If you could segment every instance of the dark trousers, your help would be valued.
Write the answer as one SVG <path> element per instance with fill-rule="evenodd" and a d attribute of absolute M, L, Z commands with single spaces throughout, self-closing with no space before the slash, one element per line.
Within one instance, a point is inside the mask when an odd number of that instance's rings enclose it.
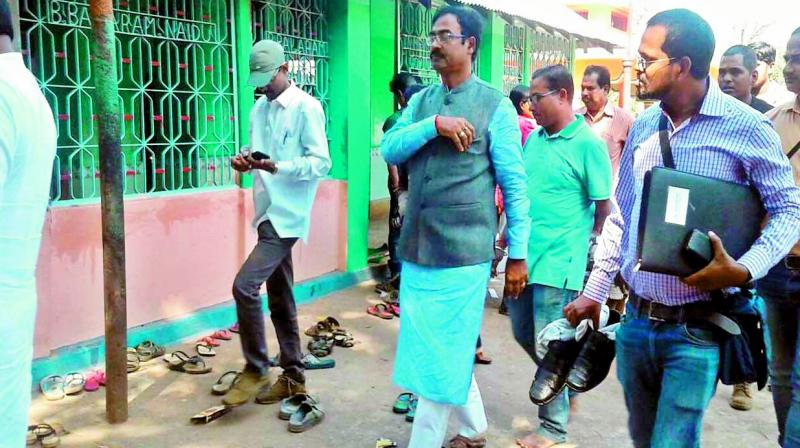
<path fill-rule="evenodd" d="M 393 225 L 392 220 L 400 216 L 399 200 L 398 195 L 394 193 L 390 193 L 389 231 L 387 243 L 389 252 L 388 266 L 390 273 L 390 278 L 400 273 L 401 269 L 401 262 L 398 257 L 398 250 L 401 228 Z"/>
<path fill-rule="evenodd" d="M 266 342 L 266 334 L 260 290 L 262 284 L 267 283 L 268 302 L 270 316 L 276 331 L 280 349 L 280 357 L 279 364 L 287 375 L 297 380 L 304 380 L 301 344 L 297 319 L 296 306 L 293 295 L 293 270 L 291 250 L 298 238 L 280 238 L 271 223 L 267 221 L 259 225 L 257 244 L 241 268 L 235 279 L 233 286 L 233 295 L 236 302 L 241 344 L 247 368 L 266 374 L 269 364 Z"/>

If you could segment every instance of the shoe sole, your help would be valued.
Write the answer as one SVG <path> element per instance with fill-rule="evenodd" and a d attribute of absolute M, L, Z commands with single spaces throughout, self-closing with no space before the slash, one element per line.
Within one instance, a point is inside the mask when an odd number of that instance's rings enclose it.
<path fill-rule="evenodd" d="M 273 404 L 278 403 L 284 399 L 290 397 L 284 397 L 273 400 L 259 399 L 257 396 L 254 401 L 255 403 L 265 405 Z"/>
<path fill-rule="evenodd" d="M 323 421 L 325 416 L 324 415 L 314 422 L 314 423 L 307 426 L 296 426 L 288 425 L 288 428 L 289 432 L 294 433 L 301 433 L 306 431 L 318 425 Z"/>
<path fill-rule="evenodd" d="M 729 403 L 731 408 L 741 411 L 748 411 L 752 409 L 752 404 L 746 405 L 747 404 L 733 403 Z"/>

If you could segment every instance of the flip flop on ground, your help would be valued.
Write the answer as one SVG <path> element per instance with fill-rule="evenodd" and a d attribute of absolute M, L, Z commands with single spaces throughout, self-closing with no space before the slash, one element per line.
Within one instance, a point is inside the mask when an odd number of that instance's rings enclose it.
<path fill-rule="evenodd" d="M 191 374 L 205 374 L 211 372 L 212 368 L 206 365 L 202 358 L 198 356 L 191 356 L 191 357 L 182 351 L 176 351 L 163 360 L 168 363 L 168 369 L 176 371 Z"/>

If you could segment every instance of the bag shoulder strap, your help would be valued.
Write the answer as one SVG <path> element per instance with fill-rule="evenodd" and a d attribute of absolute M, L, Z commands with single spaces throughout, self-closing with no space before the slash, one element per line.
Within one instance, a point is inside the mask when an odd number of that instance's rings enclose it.
<path fill-rule="evenodd" d="M 666 115 L 662 112 L 659 123 L 659 139 L 663 162 L 665 167 L 675 169 L 675 165 L 671 148 L 669 137 L 669 124 Z"/>
<path fill-rule="evenodd" d="M 796 145 L 787 153 L 787 158 L 791 159 L 800 149 L 800 141 L 798 141 Z"/>

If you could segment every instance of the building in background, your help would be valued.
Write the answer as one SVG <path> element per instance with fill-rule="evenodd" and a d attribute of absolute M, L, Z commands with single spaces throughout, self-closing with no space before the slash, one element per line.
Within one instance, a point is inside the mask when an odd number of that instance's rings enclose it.
<path fill-rule="evenodd" d="M 248 141 L 248 115 L 256 97 L 247 84 L 249 52 L 253 42 L 267 37 L 284 44 L 294 82 L 320 100 L 325 108 L 333 169 L 317 192 L 308 244 L 297 244 L 294 254 L 300 301 L 367 279 L 367 240 L 370 200 L 387 198 L 385 162 L 376 158 L 383 120 L 395 110 L 388 83 L 396 71 L 411 71 L 429 82 L 438 82 L 429 62 L 427 39 L 433 11 L 444 2 L 433 0 L 433 10 L 413 0 L 114 0 L 125 198 L 129 340 L 132 345 L 146 338 L 166 345 L 235 320 L 229 284 L 256 237 L 249 225 L 253 211 L 249 176 L 236 177 L 228 160 Z M 34 382 L 46 374 L 81 369 L 102 359 L 103 302 L 98 143 L 90 52 L 91 35 L 87 0 L 12 0 L 20 31 L 18 46 L 52 106 L 58 128 L 58 148 L 38 272 L 39 307 L 35 344 Z M 463 0 L 486 16 L 487 25 L 476 72 L 482 79 L 506 91 L 530 78 L 533 69 L 560 62 L 576 69 L 575 48 L 621 45 L 600 28 L 563 7 L 543 5 L 532 9 L 512 0 Z"/>

